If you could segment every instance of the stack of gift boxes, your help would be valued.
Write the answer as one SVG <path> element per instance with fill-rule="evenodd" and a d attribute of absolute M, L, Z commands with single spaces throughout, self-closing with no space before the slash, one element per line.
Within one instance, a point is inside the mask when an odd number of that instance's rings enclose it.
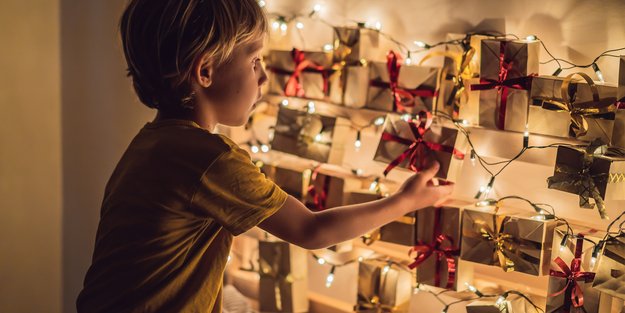
<path fill-rule="evenodd" d="M 378 54 L 379 32 L 363 27 L 334 28 L 334 49 L 330 51 L 269 51 L 266 59 L 269 76 L 269 93 L 284 98 L 315 102 L 300 109 L 277 103 L 279 110 L 271 144 L 273 150 L 317 162 L 313 167 L 298 167 L 288 163 L 262 164 L 260 170 L 313 211 L 377 200 L 386 195 L 374 183 L 356 175 L 338 174 L 327 169 L 324 164 L 342 165 L 344 144 L 349 117 L 318 113 L 313 104 L 383 112 L 386 117 L 383 125 L 379 125 L 379 143 L 372 159 L 385 165 L 384 175 L 395 170 L 419 171 L 435 159 L 442 165 L 436 176 L 441 182 L 456 180 L 468 149 L 467 139 L 457 126 L 459 120 L 471 126 L 576 139 L 584 143 L 578 147 L 562 146 L 558 148 L 553 175 L 545 187 L 579 195 L 581 208 L 595 208 L 605 218 L 604 198 L 619 199 L 625 196 L 621 184 L 625 168 L 625 78 L 625 57 L 621 57 L 619 86 L 593 81 L 587 74 L 577 73 L 563 77 L 538 75 L 540 42 L 536 40 L 511 40 L 479 35 L 448 35 L 463 42 L 463 49 L 456 52 L 452 46 L 438 53 L 424 56 L 424 60 L 440 56 L 444 59 L 440 67 L 426 66 L 404 59 L 398 52 L 388 51 L 385 61 L 374 59 Z M 362 237 L 368 245 L 377 241 L 406 246 L 414 260 L 407 267 L 416 273 L 416 282 L 399 267 L 388 267 L 389 263 L 370 260 L 359 261 L 358 295 L 354 307 L 356 312 L 407 312 L 414 286 L 425 285 L 457 291 L 465 290 L 473 278 L 470 261 L 535 276 L 550 276 L 545 312 L 609 312 L 611 297 L 625 298 L 625 236 L 618 235 L 597 246 L 606 234 L 594 230 L 577 228 L 536 210 L 515 210 L 503 203 L 470 204 L 453 201 L 443 206 L 427 208 L 409 214 Z M 305 274 L 297 271 L 307 266 L 293 262 L 306 262 L 289 245 L 273 242 L 263 242 L 260 249 L 261 269 L 261 310 L 276 312 L 307 312 Z M 512 295 L 500 301 L 485 298 L 466 305 L 467 312 L 531 312 L 526 298 Z"/>

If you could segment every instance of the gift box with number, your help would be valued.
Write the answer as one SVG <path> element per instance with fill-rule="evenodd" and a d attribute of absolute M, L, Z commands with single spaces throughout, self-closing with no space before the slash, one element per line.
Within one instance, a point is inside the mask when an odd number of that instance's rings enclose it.
<path fill-rule="evenodd" d="M 435 177 L 452 182 L 457 179 L 464 159 L 467 143 L 466 138 L 454 125 L 444 126 L 441 120 L 435 119 L 427 112 L 421 112 L 417 117 L 407 120 L 395 115 L 388 115 L 384 127 L 380 142 L 374 156 L 374 160 L 388 164 L 384 174 L 386 175 L 392 170 L 397 167 L 415 171 L 419 171 L 425 167 L 433 160 L 437 160 L 441 167 Z"/>
<path fill-rule="evenodd" d="M 585 148 L 581 147 L 559 146 L 557 151 L 556 162 L 553 176 L 548 178 L 548 188 L 579 195 L 579 204 L 580 208 L 592 209 L 596 207 L 603 220 L 608 218 L 604 202 L 605 199 L 620 200 L 625 199 L 625 159 L 619 149 L 603 147 L 599 141 L 594 141 Z"/>
<path fill-rule="evenodd" d="M 376 59 L 378 54 L 379 38 L 379 32 L 370 28 L 358 27 L 334 27 L 334 61 L 346 65 L 356 65 L 360 64 L 362 60 L 369 60 Z"/>
<path fill-rule="evenodd" d="M 620 56 L 619 65 L 619 74 L 618 81 L 617 94 L 616 113 L 615 122 L 612 134 L 612 143 L 613 145 L 621 148 L 625 148 L 625 56 Z"/>
<path fill-rule="evenodd" d="M 596 138 L 600 138 L 607 143 L 611 141 L 615 120 L 616 86 L 605 84 L 597 84 L 587 75 L 583 73 L 575 73 L 566 77 L 542 76 L 533 78 L 532 83 L 528 121 L 528 129 L 532 133 L 590 141 Z M 580 76 L 582 80 L 573 80 Z"/>
<path fill-rule="evenodd" d="M 265 241 L 259 241 L 259 262 L 260 266 L 259 295 L 258 299 L 261 312 L 286 312 L 295 313 L 308 311 L 308 292 L 307 269 L 307 251 L 299 247 L 295 246 L 283 241 Z"/>
<path fill-rule="evenodd" d="M 365 107 L 369 109 L 378 110 L 389 112 L 412 113 L 416 113 L 424 110 L 429 111 L 433 111 L 438 93 L 439 85 L 440 68 L 407 64 L 402 60 L 400 55 L 392 51 L 388 53 L 386 62 L 373 62 L 369 63 L 369 83 Z"/>
<path fill-rule="evenodd" d="M 312 99 L 326 99 L 329 94 L 329 85 L 333 75 L 336 71 L 333 68 L 333 56 L 331 52 L 313 51 L 303 51 L 296 49 L 291 50 L 271 50 L 266 57 L 266 61 L 269 79 L 268 84 L 268 92 L 272 94 Z"/>
<path fill-rule="evenodd" d="M 312 171 L 309 169 L 299 169 L 287 168 L 282 166 L 276 165 L 265 164 L 259 163 L 263 166 L 259 167 L 263 173 L 290 195 L 301 200 L 306 195 L 308 190 Z"/>
<path fill-rule="evenodd" d="M 559 224 L 555 219 L 545 219 L 544 215 L 511 209 L 504 207 L 498 209 L 496 204 L 491 206 L 480 206 L 464 208 L 462 215 L 462 234 L 460 258 L 463 260 L 500 267 L 507 272 L 514 271 L 537 276 L 548 275 L 549 269 L 554 228 Z"/>
<path fill-rule="evenodd" d="M 573 225 L 570 232 L 566 224 L 555 228 L 552 250 L 552 260 L 545 313 L 574 312 L 589 312 L 606 313 L 610 312 L 612 302 L 610 296 L 601 293 L 597 290 L 592 288 L 592 283 L 596 274 L 591 269 L 593 251 L 595 247 L 592 242 L 598 243 L 605 236 L 605 232 L 585 227 Z"/>
<path fill-rule="evenodd" d="M 412 273 L 397 267 L 397 265 L 390 265 L 386 262 L 374 260 L 366 260 L 359 263 L 357 295 L 357 303 L 354 309 L 355 312 L 366 313 L 386 312 L 391 313 L 407 313 L 412 293 Z"/>
<path fill-rule="evenodd" d="M 343 142 L 349 129 L 348 127 L 337 127 L 340 123 L 347 124 L 345 119 L 318 114 L 312 114 L 305 111 L 300 111 L 282 107 L 279 111 L 272 144 L 272 149 L 274 150 L 291 154 L 304 158 L 326 163 L 341 164 L 344 150 Z"/>
<path fill-rule="evenodd" d="M 502 40 L 486 39 L 481 42 L 481 55 L 480 84 L 473 84 L 470 89 L 480 91 L 479 125 L 484 127 L 521 132 L 525 131 L 528 106 L 528 91 L 531 86 L 532 77 L 538 74 L 540 43 L 536 41 L 518 40 Z"/>
<path fill-rule="evenodd" d="M 593 286 L 598 291 L 617 298 L 625 300 L 625 236 L 621 234 L 617 236 L 609 238 L 604 245 L 600 255 L 595 269 L 596 273 Z"/>
<path fill-rule="evenodd" d="M 417 283 L 448 289 L 458 290 L 465 289 L 465 283 L 471 283 L 472 277 L 472 267 L 464 262 L 460 263 L 461 213 L 461 207 L 466 206 L 465 202 L 453 201 L 447 203 L 441 207 L 430 207 L 416 211 L 417 226 L 416 230 L 416 243 L 410 253 L 414 253 L 415 261 L 408 267 L 416 268 Z"/>

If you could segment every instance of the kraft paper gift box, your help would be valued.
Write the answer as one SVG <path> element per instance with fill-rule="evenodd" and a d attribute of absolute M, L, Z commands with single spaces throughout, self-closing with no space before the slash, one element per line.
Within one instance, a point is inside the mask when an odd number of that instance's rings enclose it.
<path fill-rule="evenodd" d="M 366 64 L 354 65 L 348 65 L 342 66 L 340 71 L 336 75 L 330 82 L 330 101 L 334 103 L 354 108 L 367 108 L 367 94 L 370 82 L 369 75 L 370 70 L 369 66 Z"/>
<path fill-rule="evenodd" d="M 466 313 L 521 313 L 540 312 L 535 306 L 521 296 L 513 294 L 509 294 L 503 302 L 498 302 L 498 298 L 494 297 L 477 300 L 466 305 Z"/>
<path fill-rule="evenodd" d="M 344 179 L 337 177 L 316 172 L 313 172 L 308 190 L 305 199 L 305 203 L 307 207 L 314 211 L 321 211 L 330 208 L 337 207 L 343 205 L 343 198 L 346 184 Z"/>
<path fill-rule="evenodd" d="M 559 222 L 552 219 L 539 219 L 538 214 L 502 208 L 497 212 L 491 207 L 470 207 L 464 209 L 462 215 L 462 233 L 460 258 L 463 260 L 500 267 L 507 272 L 514 271 L 537 276 L 547 275 L 549 271 L 553 231 Z"/>
<path fill-rule="evenodd" d="M 589 141 L 598 138 L 607 143 L 611 141 L 615 120 L 615 116 L 616 86 L 605 84 L 596 84 L 585 74 L 581 73 L 583 80 L 574 80 L 575 76 L 560 77 L 548 76 L 541 76 L 533 78 L 530 94 L 530 103 L 528 119 L 528 129 L 532 133 Z M 597 94 L 593 95 L 593 86 L 596 86 Z"/>
<path fill-rule="evenodd" d="M 417 243 L 414 248 L 415 256 L 415 262 L 409 266 L 416 269 L 417 283 L 442 288 L 456 290 L 465 290 L 465 283 L 471 283 L 472 275 L 471 267 L 467 263 L 461 264 L 459 260 L 461 239 L 461 204 L 451 202 L 438 208 L 430 207 L 416 211 L 417 228 Z"/>
<path fill-rule="evenodd" d="M 267 241 L 261 240 L 259 243 L 260 270 L 259 291 L 259 306 L 261 312 L 287 312 L 296 313 L 308 311 L 308 292 L 307 269 L 307 251 L 303 249 L 283 241 Z"/>
<path fill-rule="evenodd" d="M 262 172 L 282 189 L 290 195 L 298 199 L 302 200 L 307 193 L 309 186 L 311 174 L 311 169 L 297 170 L 271 165 L 264 164 L 261 168 L 261 172 Z"/>
<path fill-rule="evenodd" d="M 572 225 L 572 233 L 569 233 L 566 224 L 555 228 L 552 249 L 551 266 L 546 303 L 546 313 L 572 312 L 586 312 L 609 313 L 612 303 L 611 297 L 592 288 L 592 283 L 595 275 L 592 271 L 590 265 L 593 252 L 595 246 L 589 241 L 585 241 L 582 237 L 596 243 L 603 239 L 605 232 L 582 226 Z M 573 293 L 573 288 L 577 288 L 583 297 L 583 303 L 574 303 L 571 297 Z M 574 282 L 574 276 L 580 276 Z"/>
<path fill-rule="evenodd" d="M 480 71 L 480 67 L 482 40 L 491 39 L 494 37 L 489 36 L 473 34 L 465 34 L 448 33 L 446 37 L 446 41 L 457 40 L 461 42 L 461 45 L 446 45 L 446 50 L 453 53 L 461 54 L 466 53 L 468 60 L 464 73 L 467 78 L 475 77 L 479 77 Z M 462 44 L 468 45 L 468 52 L 464 51 Z"/>
<path fill-rule="evenodd" d="M 331 52 L 313 51 L 303 51 L 296 49 L 291 50 L 271 50 L 265 58 L 268 72 L 268 93 L 278 95 L 314 99 L 326 99 L 329 94 L 329 89 L 330 81 L 335 71 L 333 68 L 333 56 Z"/>
<path fill-rule="evenodd" d="M 617 93 L 617 101 L 616 106 L 617 108 L 613 133 L 612 143 L 613 145 L 621 148 L 625 148 L 625 56 L 620 56 L 619 69 L 619 73 Z"/>
<path fill-rule="evenodd" d="M 386 271 L 387 262 L 373 260 L 366 260 L 359 263 L 357 295 L 357 303 L 354 309 L 355 312 L 364 313 L 375 313 L 379 312 L 396 313 L 408 313 L 408 309 L 412 292 L 412 274 L 407 271 L 399 269 L 395 266 L 389 266 Z"/>
<path fill-rule="evenodd" d="M 528 106 L 528 91 L 531 86 L 531 77 L 538 74 L 540 43 L 536 41 L 516 40 L 502 40 L 486 39 L 481 42 L 480 84 L 471 85 L 471 89 L 480 91 L 479 125 L 484 127 L 521 132 L 525 131 Z"/>
<path fill-rule="evenodd" d="M 374 156 L 374 160 L 385 163 L 389 165 L 385 171 L 385 175 L 396 166 L 404 169 L 419 170 L 434 159 L 439 162 L 440 168 L 435 177 L 452 182 L 456 180 L 460 172 L 467 144 L 466 137 L 453 126 L 447 127 L 436 119 L 429 125 L 425 125 L 420 120 L 426 120 L 424 113 L 419 116 L 419 120 L 412 119 L 410 123 L 395 115 L 387 116 L 380 142 Z M 424 128 L 423 136 L 415 129 Z"/>
<path fill-rule="evenodd" d="M 302 111 L 294 110 L 282 107 L 279 111 L 272 144 L 273 150 L 295 155 L 304 158 L 326 163 L 341 164 L 342 162 L 344 148 L 343 141 L 347 137 L 348 127 L 336 127 L 341 118 L 332 117 L 318 114 L 312 114 Z"/>
<path fill-rule="evenodd" d="M 613 237 L 607 240 L 604 245 L 596 266 L 596 273 L 593 286 L 598 291 L 617 298 L 625 300 L 625 238 L 622 234 L 616 237 Z"/>
<path fill-rule="evenodd" d="M 435 105 L 439 87 L 440 68 L 434 67 L 402 64 L 401 57 L 392 51 L 387 56 L 387 62 L 373 62 L 369 63 L 369 85 L 367 95 L 366 108 L 374 110 L 387 111 L 385 112 L 416 113 L 423 111 L 433 111 Z"/>
<path fill-rule="evenodd" d="M 356 65 L 362 62 L 360 60 L 369 60 L 376 59 L 378 54 L 379 38 L 379 32 L 372 29 L 361 27 L 334 27 L 334 61 L 348 65 Z"/>
<path fill-rule="evenodd" d="M 598 144 L 593 143 L 585 148 L 580 148 L 565 146 L 558 146 L 553 176 L 548 178 L 548 188 L 579 195 L 579 204 L 580 208 L 592 209 L 596 207 L 602 219 L 608 219 L 604 203 L 604 199 L 621 200 L 625 199 L 625 186 L 623 182 L 625 170 L 625 158 L 611 155 L 611 149 L 607 149 L 607 154 L 595 154 L 591 151 L 603 148 Z"/>

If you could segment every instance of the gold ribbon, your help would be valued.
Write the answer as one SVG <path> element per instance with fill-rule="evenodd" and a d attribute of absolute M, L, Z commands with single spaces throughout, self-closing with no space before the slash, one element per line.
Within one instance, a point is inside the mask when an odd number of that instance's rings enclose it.
<path fill-rule="evenodd" d="M 515 243 L 512 236 L 508 234 L 497 232 L 496 233 L 490 230 L 486 227 L 482 226 L 480 229 L 480 233 L 483 238 L 494 243 L 495 249 L 493 255 L 493 260 L 497 260 L 500 266 L 505 272 L 509 272 L 514 271 L 515 264 L 514 261 L 507 257 L 506 254 L 509 251 L 513 251 L 517 248 L 518 244 Z"/>
<path fill-rule="evenodd" d="M 279 244 L 274 246 L 274 258 L 272 264 L 268 264 L 266 260 L 261 257 L 260 260 L 260 276 L 263 277 L 272 279 L 274 282 L 274 294 L 276 307 L 277 311 L 282 311 L 282 292 L 280 283 L 284 282 L 288 283 L 292 283 L 296 280 L 291 273 L 285 274 L 280 272 L 280 262 L 283 256 L 282 245 Z"/>
<path fill-rule="evenodd" d="M 606 102 L 602 104 L 598 92 L 598 88 L 594 81 L 584 72 L 573 73 L 565 77 L 560 88 L 561 97 L 561 101 L 553 99 L 542 99 L 541 108 L 558 112 L 566 112 L 570 114 L 571 123 L 569 133 L 570 136 L 577 138 L 587 134 L 589 127 L 586 117 L 594 115 L 616 112 L 616 106 L 612 103 Z M 582 77 L 588 84 L 593 98 L 591 102 L 575 103 L 575 95 L 569 95 L 569 87 L 575 75 Z M 602 130 L 607 137 L 607 133 L 602 129 Z"/>
<path fill-rule="evenodd" d="M 374 294 L 369 297 L 364 296 L 367 298 L 367 302 L 361 302 L 357 303 L 354 307 L 354 311 L 359 312 L 362 310 L 367 310 L 367 313 L 391 313 L 396 312 L 399 308 L 399 306 L 394 306 L 386 304 L 383 304 L 379 295 L 380 293 L 380 288 L 386 288 L 386 278 L 389 272 L 385 273 L 381 270 L 377 272 L 381 274 L 374 278 L 380 281 L 376 286 L 378 286 L 373 292 Z M 372 276 L 371 279 L 374 279 Z"/>

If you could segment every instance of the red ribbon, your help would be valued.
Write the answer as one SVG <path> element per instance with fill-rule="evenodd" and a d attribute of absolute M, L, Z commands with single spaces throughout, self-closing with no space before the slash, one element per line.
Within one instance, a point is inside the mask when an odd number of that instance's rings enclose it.
<path fill-rule="evenodd" d="M 440 272 L 442 264 L 442 260 L 445 259 L 447 263 L 447 283 L 444 288 L 449 289 L 453 287 L 455 281 L 456 267 L 456 262 L 454 257 L 459 254 L 459 248 L 454 248 L 454 240 L 450 236 L 442 234 L 441 227 L 441 208 L 435 208 L 435 221 L 432 241 L 428 244 L 421 242 L 409 250 L 409 257 L 413 252 L 417 252 L 414 262 L 409 265 L 409 269 L 414 269 L 420 265 L 432 255 L 436 255 L 435 286 L 440 286 L 441 282 L 441 277 Z M 448 247 L 443 247 L 444 243 L 448 243 Z"/>
<path fill-rule="evenodd" d="M 453 147 L 431 142 L 424 140 L 423 136 L 430 128 L 432 121 L 432 116 L 430 112 L 422 111 L 419 114 L 419 125 L 415 124 L 414 120 L 407 122 L 414 136 L 414 140 L 403 138 L 385 131 L 382 135 L 382 140 L 396 142 L 408 146 L 408 147 L 403 153 L 390 163 L 384 171 L 385 176 L 393 169 L 400 164 L 407 158 L 409 158 L 409 168 L 413 171 L 418 172 L 427 166 L 427 160 L 426 156 L 429 151 L 440 151 L 452 154 L 460 159 L 464 159 L 464 154 Z"/>
<path fill-rule="evenodd" d="M 513 67 L 513 61 L 505 59 L 505 51 L 508 41 L 500 41 L 499 62 L 500 65 L 498 78 L 497 80 L 481 78 L 480 83 L 471 85 L 471 90 L 485 90 L 496 89 L 501 99 L 498 111 L 496 125 L 499 129 L 504 130 L 507 105 L 507 101 L 510 88 L 522 90 L 529 90 L 531 87 L 531 83 L 533 75 L 509 79 L 508 78 L 510 72 Z"/>
<path fill-rule="evenodd" d="M 329 191 L 330 176 L 324 175 L 323 189 L 319 192 L 317 192 L 316 184 L 315 183 L 318 175 L 319 167 L 314 169 L 314 170 L 311 176 L 311 182 L 308 188 L 308 195 L 312 196 L 314 207 L 317 211 L 322 211 L 326 209 L 326 205 L 327 195 Z"/>
<path fill-rule="evenodd" d="M 431 98 L 438 96 L 438 90 L 435 90 L 430 87 L 424 87 L 420 86 L 414 89 L 408 89 L 399 87 L 399 76 L 401 68 L 401 63 L 402 61 L 401 56 L 397 55 L 394 51 L 390 51 L 387 55 L 387 69 L 389 76 L 389 82 L 385 82 L 377 80 L 370 80 L 370 86 L 382 88 L 390 88 L 392 93 L 393 107 L 393 112 L 407 112 L 406 107 L 411 107 L 415 106 L 414 97 Z"/>
<path fill-rule="evenodd" d="M 565 287 L 561 290 L 548 296 L 553 297 L 558 296 L 564 293 L 565 295 L 564 303 L 561 307 L 563 312 L 569 312 L 571 305 L 576 308 L 583 307 L 584 302 L 582 290 L 577 281 L 582 280 L 586 283 L 593 282 L 596 273 L 588 272 L 581 272 L 581 259 L 583 243 L 583 235 L 579 234 L 576 244 L 574 258 L 571 262 L 570 268 L 559 256 L 553 261 L 560 267 L 561 271 L 550 270 L 550 276 L 562 278 L 567 280 Z"/>
<path fill-rule="evenodd" d="M 323 92 L 327 95 L 329 83 L 329 76 L 333 70 L 324 68 L 325 67 L 305 58 L 305 52 L 298 49 L 293 49 L 291 53 L 295 66 L 294 70 L 290 71 L 273 67 L 268 67 L 268 69 L 275 73 L 286 75 L 290 75 L 284 89 L 285 96 L 296 97 L 305 97 L 305 91 L 303 85 L 300 80 L 300 77 L 303 72 L 308 72 L 321 73 L 323 80 Z"/>

